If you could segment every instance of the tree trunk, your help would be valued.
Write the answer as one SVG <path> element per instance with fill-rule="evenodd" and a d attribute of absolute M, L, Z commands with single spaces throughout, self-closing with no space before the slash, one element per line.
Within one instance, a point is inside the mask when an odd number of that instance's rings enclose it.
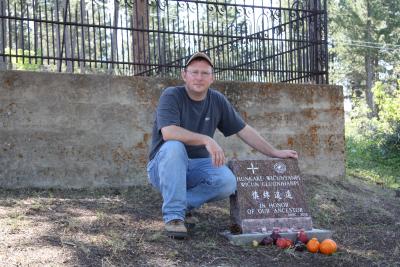
<path fill-rule="evenodd" d="M 3 36 L 5 36 L 7 32 L 7 24 L 5 19 L 1 19 L 0 22 L 0 53 L 4 54 L 5 50 L 5 45 L 4 41 Z M 2 70 L 6 69 L 7 65 L 7 58 L 4 56 L 0 56 L 0 70 Z M 1 16 L 5 16 L 6 14 L 5 10 L 6 4 L 5 0 L 0 0 L 0 14 Z"/>
<path fill-rule="evenodd" d="M 117 29 L 118 25 L 119 11 L 120 5 L 119 7 L 119 2 L 116 0 L 114 0 L 114 10 L 113 27 L 114 27 L 112 35 L 111 44 L 111 60 L 113 63 L 116 59 L 117 51 L 118 50 L 117 39 L 118 30 Z M 115 73 L 115 68 L 114 63 L 108 65 L 108 70 L 110 74 L 113 73 Z"/>
<path fill-rule="evenodd" d="M 375 117 L 377 116 L 374 102 L 374 98 L 372 90 L 374 80 L 375 76 L 375 70 L 373 62 L 373 52 L 371 48 L 367 48 L 365 58 L 366 83 L 365 94 L 367 104 L 370 109 L 370 113 L 368 115 L 369 118 Z M 367 22 L 365 36 L 367 37 L 365 38 L 367 42 L 371 42 L 372 41 L 371 34 L 372 29 L 371 20 L 370 13 L 371 15 L 371 7 L 369 1 L 367 1 Z"/>
<path fill-rule="evenodd" d="M 38 30 L 39 28 L 36 15 L 37 13 L 38 6 L 39 4 L 37 0 L 34 0 L 32 4 L 33 4 L 33 11 L 32 9 L 34 20 L 34 55 L 37 56 L 38 56 L 38 47 L 39 41 L 38 43 L 39 38 L 38 35 Z M 37 64 L 39 59 L 35 58 L 34 60 L 35 64 Z M 43 52 L 42 53 L 43 55 Z"/>
<path fill-rule="evenodd" d="M 72 50 L 71 43 L 70 28 L 71 26 L 65 24 L 63 27 L 64 29 L 64 44 L 65 54 L 66 58 L 72 58 Z M 70 0 L 64 0 L 63 3 L 63 19 L 64 23 L 70 21 L 70 17 L 68 17 L 69 1 Z M 66 60 L 67 67 L 66 71 L 68 72 L 72 72 L 73 70 L 73 61 L 69 60 Z"/>
<path fill-rule="evenodd" d="M 309 1 L 309 9 L 314 11 L 316 13 L 308 18 L 309 36 L 310 43 L 311 43 L 308 49 L 309 57 L 310 61 L 309 63 L 309 67 L 310 75 L 308 79 L 308 82 L 313 84 L 318 83 L 319 83 L 318 68 L 318 47 L 319 49 L 318 40 L 318 31 L 317 33 L 318 18 L 316 14 L 318 10 L 318 1 L 313 0 Z"/>
<path fill-rule="evenodd" d="M 80 32 L 81 36 L 80 50 L 79 61 L 80 73 L 85 73 L 85 61 L 84 63 L 85 55 L 85 30 L 87 29 L 82 27 Z M 85 23 L 86 11 L 86 7 L 85 0 L 80 0 L 80 5 L 81 9 L 80 12 L 81 24 L 83 24 Z"/>
<path fill-rule="evenodd" d="M 15 41 L 18 45 L 18 49 L 20 49 L 21 49 L 22 53 L 21 55 L 24 55 L 25 45 L 24 39 L 25 35 L 26 28 L 24 24 L 24 20 L 18 20 L 16 24 L 15 30 L 17 33 L 16 41 Z M 27 15 L 25 13 L 26 11 L 24 7 L 26 3 L 25 2 L 21 2 L 20 5 L 20 16 L 23 17 Z M 24 56 L 22 59 L 18 59 L 19 62 L 19 60 L 23 61 L 24 60 Z M 18 50 L 16 52 L 17 56 L 18 54 Z"/>
<path fill-rule="evenodd" d="M 57 48 L 57 54 L 59 59 L 57 61 L 57 68 L 61 73 L 62 61 L 63 55 L 65 50 L 65 58 L 71 58 L 70 36 L 69 31 L 69 26 L 60 24 L 56 24 L 56 30 L 57 38 L 56 36 Z M 58 21 L 66 23 L 67 19 L 67 11 L 69 0 L 62 0 L 60 7 L 54 9 L 55 17 Z M 72 61 L 66 59 L 67 72 L 72 72 Z"/>
<path fill-rule="evenodd" d="M 367 104 L 371 111 L 369 115 L 369 118 L 376 117 L 376 113 L 374 101 L 374 98 L 372 90 L 374 79 L 374 67 L 372 63 L 373 59 L 372 60 L 372 56 L 369 52 L 365 57 L 365 68 L 367 77 L 366 78 L 366 82 L 365 95 Z"/>
<path fill-rule="evenodd" d="M 149 54 L 148 43 L 149 33 L 147 30 L 149 29 L 148 14 L 148 4 L 147 0 L 135 0 L 135 3 L 133 13 L 134 14 L 133 21 L 133 28 L 138 29 L 137 31 L 133 31 L 132 36 L 133 42 L 133 51 L 132 56 L 134 67 L 134 74 L 145 74 L 149 67 L 143 64 L 149 64 Z"/>
<path fill-rule="evenodd" d="M 56 42 L 56 54 L 55 56 L 57 65 L 57 69 L 60 73 L 61 71 L 62 61 L 61 42 L 60 26 L 58 23 L 53 26 L 55 28 Z M 56 0 L 55 5 L 56 5 L 53 10 L 54 14 L 54 18 L 55 20 L 59 20 L 59 9 L 58 0 Z"/>

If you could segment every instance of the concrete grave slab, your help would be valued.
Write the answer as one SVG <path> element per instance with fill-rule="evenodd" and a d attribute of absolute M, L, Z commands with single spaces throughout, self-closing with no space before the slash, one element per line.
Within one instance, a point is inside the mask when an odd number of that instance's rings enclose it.
<path fill-rule="evenodd" d="M 238 234 L 236 235 L 227 230 L 221 233 L 221 235 L 227 238 L 231 244 L 236 245 L 250 245 L 254 239 L 259 243 L 263 238 L 272 234 L 272 232 L 258 233 Z M 309 239 L 316 237 L 319 240 L 323 240 L 332 237 L 332 231 L 328 230 L 318 229 L 313 229 L 309 230 L 304 231 Z M 296 240 L 298 232 L 296 231 L 290 231 L 286 232 L 280 232 L 281 237 L 291 239 L 292 241 Z"/>

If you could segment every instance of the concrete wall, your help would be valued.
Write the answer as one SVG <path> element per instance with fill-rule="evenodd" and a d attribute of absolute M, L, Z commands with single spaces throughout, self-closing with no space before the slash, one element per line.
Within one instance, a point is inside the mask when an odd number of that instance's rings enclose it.
<path fill-rule="evenodd" d="M 141 184 L 147 182 L 145 168 L 150 140 L 153 115 L 161 90 L 168 85 L 180 84 L 180 80 L 170 80 L 158 78 L 128 77 L 7 71 L 0 71 L 0 186 L 13 188 L 18 187 L 54 187 L 67 188 L 123 186 Z M 296 149 L 300 155 L 299 164 L 303 173 L 328 177 L 344 176 L 344 117 L 342 88 L 337 86 L 216 82 L 213 86 L 226 94 L 248 123 L 257 129 L 276 147 Z M 224 138 L 219 132 L 216 137 L 225 150 L 228 157 L 245 158 L 262 158 L 262 156 L 249 148 L 236 137 Z"/>

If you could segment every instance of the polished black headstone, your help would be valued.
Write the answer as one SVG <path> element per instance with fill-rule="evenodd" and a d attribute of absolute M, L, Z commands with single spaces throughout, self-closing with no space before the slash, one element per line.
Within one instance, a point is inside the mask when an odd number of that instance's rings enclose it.
<path fill-rule="evenodd" d="M 293 230 L 303 229 L 307 230 L 312 229 L 312 220 L 307 207 L 305 200 L 303 188 L 303 180 L 300 173 L 297 160 L 293 159 L 273 159 L 263 160 L 234 160 L 229 162 L 228 165 L 235 175 L 237 180 L 237 193 L 230 198 L 231 208 L 231 218 L 233 222 L 233 228 L 242 233 L 258 233 L 271 231 L 275 228 Z"/>

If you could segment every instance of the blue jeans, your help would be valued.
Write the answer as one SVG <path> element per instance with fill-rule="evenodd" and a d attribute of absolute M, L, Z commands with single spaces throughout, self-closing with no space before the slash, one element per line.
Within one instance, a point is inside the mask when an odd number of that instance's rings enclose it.
<path fill-rule="evenodd" d="M 192 159 L 188 157 L 184 144 L 179 141 L 167 141 L 161 147 L 153 159 L 147 164 L 147 170 L 150 183 L 161 192 L 163 199 L 162 211 L 164 222 L 167 222 L 176 219 L 184 220 L 185 216 L 185 212 L 199 207 L 206 202 L 214 201 L 226 198 L 235 192 L 236 188 L 236 178 L 227 166 L 213 167 L 211 158 L 196 158 Z"/>

